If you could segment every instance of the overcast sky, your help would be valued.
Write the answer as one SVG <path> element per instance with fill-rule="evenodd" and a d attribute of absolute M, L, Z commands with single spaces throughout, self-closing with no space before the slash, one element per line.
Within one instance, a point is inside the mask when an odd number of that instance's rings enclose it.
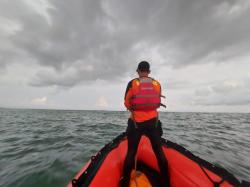
<path fill-rule="evenodd" d="M 0 0 L 0 107 L 75 109 L 125 110 L 123 103 L 124 93 L 128 81 L 136 76 L 136 68 L 138 63 L 144 59 L 151 63 L 151 76 L 160 81 L 162 85 L 163 93 L 166 97 L 167 111 L 233 112 L 250 112 L 250 0 L 125 0 L 10 0 Z"/>

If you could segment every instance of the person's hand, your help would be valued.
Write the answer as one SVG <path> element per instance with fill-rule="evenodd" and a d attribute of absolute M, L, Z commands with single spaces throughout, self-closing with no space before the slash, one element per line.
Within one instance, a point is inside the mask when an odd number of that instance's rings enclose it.
<path fill-rule="evenodd" d="M 127 110 L 128 110 L 132 113 L 133 112 L 131 107 L 127 108 Z"/>

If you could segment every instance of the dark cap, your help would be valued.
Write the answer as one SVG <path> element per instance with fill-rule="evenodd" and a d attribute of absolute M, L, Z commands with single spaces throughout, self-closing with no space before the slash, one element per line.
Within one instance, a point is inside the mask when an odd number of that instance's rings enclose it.
<path fill-rule="evenodd" d="M 141 71 L 143 71 L 146 72 L 144 71 L 149 72 L 150 70 L 150 64 L 146 61 L 141 61 L 138 65 L 137 71 L 140 70 Z"/>

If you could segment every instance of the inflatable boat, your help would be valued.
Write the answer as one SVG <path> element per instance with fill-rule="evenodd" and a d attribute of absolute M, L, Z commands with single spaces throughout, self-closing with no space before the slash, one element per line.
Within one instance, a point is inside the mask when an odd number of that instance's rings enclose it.
<path fill-rule="evenodd" d="M 194 155 L 183 147 L 177 144 L 162 138 L 162 147 L 167 160 L 171 187 L 195 187 L 199 186 L 204 187 L 224 187 L 237 186 L 235 187 L 249 186 L 249 183 L 245 181 L 241 182 L 225 169 L 214 165 Z M 127 143 L 126 134 L 123 133 L 101 149 L 96 155 L 91 157 L 91 158 L 68 185 L 68 187 L 119 187 L 119 182 L 122 176 L 123 166 L 127 150 Z M 147 137 L 143 136 L 140 141 L 137 152 L 137 162 L 136 170 L 132 171 L 130 185 L 130 187 L 149 187 L 153 186 L 154 187 L 161 186 L 159 178 L 159 170 L 156 158 L 152 150 L 150 142 Z"/>

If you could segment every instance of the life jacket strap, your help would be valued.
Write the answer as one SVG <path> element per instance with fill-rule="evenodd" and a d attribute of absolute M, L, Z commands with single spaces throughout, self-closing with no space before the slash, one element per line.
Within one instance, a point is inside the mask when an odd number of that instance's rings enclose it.
<path fill-rule="evenodd" d="M 144 106 L 149 107 L 160 107 L 161 104 L 156 103 L 158 104 L 154 103 L 143 103 L 141 104 L 132 104 L 132 108 Z M 136 111 L 135 109 L 134 111 Z"/>
<path fill-rule="evenodd" d="M 159 96 L 165 99 L 166 97 L 163 95 L 161 95 Z"/>
<path fill-rule="evenodd" d="M 145 94 L 141 95 L 134 95 L 130 98 L 147 98 L 154 97 L 158 97 L 161 95 L 157 94 Z"/>
<path fill-rule="evenodd" d="M 160 106 L 164 107 L 165 109 L 166 107 L 166 105 L 165 105 L 161 103 L 160 102 Z"/>

